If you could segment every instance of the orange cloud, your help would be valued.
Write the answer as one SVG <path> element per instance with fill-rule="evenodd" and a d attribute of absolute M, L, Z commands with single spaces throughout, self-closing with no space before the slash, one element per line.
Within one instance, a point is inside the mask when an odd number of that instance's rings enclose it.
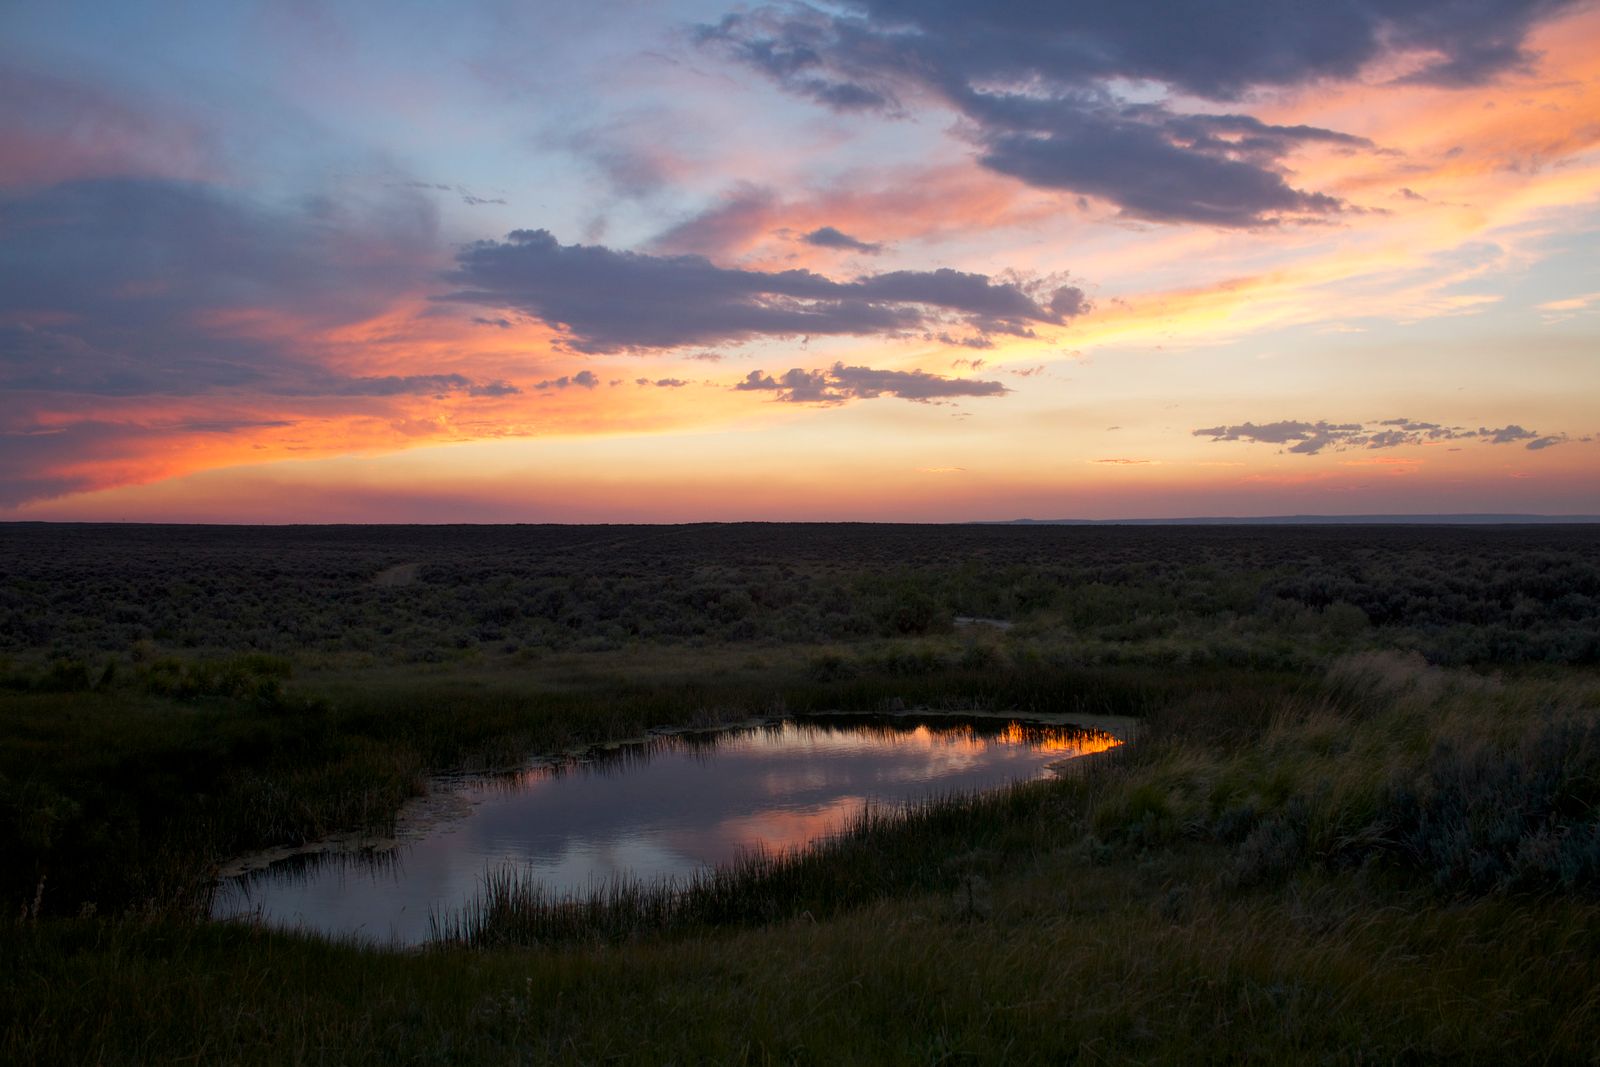
<path fill-rule="evenodd" d="M 933 244 L 980 232 L 986 235 L 1059 216 L 1070 209 L 1062 195 L 1030 189 L 1013 180 L 961 163 L 927 167 L 897 167 L 849 174 L 816 193 L 787 197 L 761 187 L 745 186 L 728 191 L 721 203 L 659 237 L 657 245 L 665 251 L 697 252 L 754 269 L 772 270 L 803 267 L 825 271 L 859 253 L 805 243 L 803 235 L 828 226 L 867 242 L 890 245 L 908 241 Z"/>

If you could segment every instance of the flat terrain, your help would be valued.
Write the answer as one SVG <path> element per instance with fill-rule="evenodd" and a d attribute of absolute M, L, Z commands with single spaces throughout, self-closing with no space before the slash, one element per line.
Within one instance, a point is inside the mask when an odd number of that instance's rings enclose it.
<path fill-rule="evenodd" d="M 11 524 L 0 528 L 0 651 L 20 659 L 125 654 L 139 649 L 369 654 L 375 662 L 427 662 L 549 650 L 606 651 L 655 644 L 703 646 L 846 641 L 947 631 L 956 616 L 1014 621 L 1036 634 L 1127 644 L 1225 631 L 1220 637 L 1377 627 L 1387 644 L 1410 644 L 1436 662 L 1595 662 L 1600 656 L 1600 534 L 1598 526 L 1150 527 L 905 526 L 857 524 L 758 524 L 663 526 L 198 527 Z"/>
<path fill-rule="evenodd" d="M 0 926 L 0 1056 L 10 1062 L 945 1062 L 1195 1062 L 1594 1061 L 1600 1040 L 1600 527 L 1150 527 L 763 525 L 655 527 L 168 527 L 0 525 Z M 694 907 L 670 907 L 648 888 L 563 911 L 510 894 L 488 902 L 477 927 L 422 954 L 386 953 L 199 920 L 214 871 L 239 853 L 356 829 L 380 831 L 433 772 L 491 765 L 665 726 L 706 725 L 787 711 L 910 708 L 1139 714 L 1140 740 L 1071 777 L 874 821 L 829 847 L 773 865 L 730 870 Z"/>

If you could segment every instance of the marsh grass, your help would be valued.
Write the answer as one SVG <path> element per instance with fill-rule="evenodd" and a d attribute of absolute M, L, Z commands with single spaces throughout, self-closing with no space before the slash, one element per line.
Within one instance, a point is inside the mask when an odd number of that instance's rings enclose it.
<path fill-rule="evenodd" d="M 488 872 L 481 893 L 460 912 L 435 920 L 436 939 L 471 946 L 534 945 L 694 934 L 719 927 L 825 917 L 898 895 L 966 888 L 969 911 L 978 912 L 976 887 L 1065 849 L 1099 862 L 1202 842 L 1218 849 L 1218 884 L 1236 889 L 1278 885 L 1310 873 L 1358 872 L 1427 885 L 1453 899 L 1537 890 L 1600 898 L 1600 724 L 1587 682 L 1504 682 L 1438 672 L 1409 657 L 1366 657 L 1335 663 L 1321 689 L 1199 692 L 1150 716 L 1139 741 L 1058 781 L 1026 784 L 980 797 L 947 797 L 899 809 L 869 808 L 836 836 L 797 852 L 752 855 L 683 883 L 616 882 L 578 896 L 554 896 L 513 867 Z"/>
<path fill-rule="evenodd" d="M 1584 867 L 1571 879 L 1500 837 L 1505 825 L 1473 805 L 1509 795 L 1522 841 L 1578 840 L 1593 827 L 1590 724 L 1600 690 L 1587 675 L 1488 679 L 1391 661 L 1338 663 L 1320 684 L 1252 689 L 1237 679 L 1154 707 L 1137 742 L 1065 779 L 871 815 L 838 839 L 806 853 L 760 859 L 715 874 L 676 898 L 632 884 L 575 903 L 550 901 L 512 874 L 501 875 L 478 912 L 462 916 L 437 946 L 409 955 L 161 914 L 11 922 L 1 926 L 0 1058 L 12 1062 L 793 1062 L 1074 1061 L 1317 1063 L 1592 1061 L 1600 1047 L 1600 900 Z M 1429 833 L 1520 869 L 1518 878 L 1471 878 L 1472 867 L 1406 844 L 1409 810 L 1430 811 Z"/>
<path fill-rule="evenodd" d="M 920 897 L 859 911 L 822 925 L 799 923 L 736 931 L 714 938 L 576 947 L 531 953 L 446 950 L 404 956 L 238 928 L 66 921 L 32 932 L 0 928 L 0 945 L 15 969 L 0 977 L 1 1055 L 9 1062 L 549 1062 L 927 1062 L 945 1053 L 1029 1063 L 1089 1059 L 1381 1062 L 1457 1057 L 1468 1061 L 1583 1060 L 1583 1027 L 1594 1023 L 1577 994 L 1593 951 L 1592 913 L 1570 907 L 1538 916 L 1489 904 L 1415 916 L 1397 914 L 1391 899 L 1305 888 L 1298 903 L 1189 888 L 1181 916 L 1141 880 L 1102 868 L 1073 882 L 1040 878 L 1020 886 L 1033 901 L 1015 908 L 1008 896 L 982 925 L 957 919 L 940 898 Z M 1523 953 L 1546 956 L 1545 985 L 1519 973 Z M 1462 997 L 1463 974 L 1497 976 L 1496 985 Z M 1145 872 L 1158 880 L 1184 877 L 1180 864 Z"/>
<path fill-rule="evenodd" d="M 1303 870 L 1277 886 L 1241 888 L 1218 879 L 1219 845 L 1193 841 L 1093 858 L 1074 847 L 1039 852 L 1027 863 L 1006 863 L 984 882 L 890 896 L 814 921 L 811 916 L 662 937 L 574 941 L 530 951 L 441 947 L 407 955 L 230 925 L 84 920 L 0 927 L 0 951 L 12 965 L 0 975 L 0 1059 L 15 1063 L 164 1062 L 318 1063 L 553 1062 L 923 1063 L 960 1058 L 989 1062 L 1483 1063 L 1592 1061 L 1600 1028 L 1600 906 L 1578 897 L 1493 895 L 1441 901 L 1431 890 L 1366 873 Z"/>
<path fill-rule="evenodd" d="M 1588 675 L 1506 680 L 1437 670 L 1412 657 L 1368 655 L 1334 663 L 1326 685 L 1251 716 L 1247 704 L 1230 729 L 1197 730 L 1195 725 L 1223 718 L 1192 700 L 1177 714 L 1155 714 L 1118 768 L 1104 776 L 1092 823 L 1098 838 L 1145 846 L 1187 839 L 1213 841 L 1233 848 L 1227 877 L 1240 885 L 1278 882 L 1307 866 L 1337 871 L 1373 867 L 1419 875 L 1437 890 L 1455 896 L 1524 891 L 1600 892 L 1600 691 Z M 1232 730 L 1254 718 L 1243 744 Z"/>
<path fill-rule="evenodd" d="M 620 878 L 581 894 L 552 894 L 535 878 L 511 865 L 487 870 L 480 891 L 459 910 L 432 918 L 433 940 L 479 948 L 618 941 L 709 932 L 721 928 L 785 922 L 803 917 L 814 922 L 887 898 L 964 887 L 975 910 L 975 891 L 997 864 L 1020 850 L 1049 849 L 1063 843 L 1051 830 L 1060 798 L 1047 788 L 1024 785 L 990 794 L 945 796 L 899 807 L 866 806 L 836 833 L 811 846 L 783 851 L 755 851 L 685 879 L 651 882 Z"/>
<path fill-rule="evenodd" d="M 203 909 L 215 868 L 234 855 L 269 846 L 302 844 L 341 831 L 386 834 L 401 804 L 426 790 L 429 774 L 516 767 L 533 754 L 569 751 L 666 727 L 706 728 L 771 715 L 838 710 L 1001 710 L 1134 714 L 1189 687 L 1282 689 L 1299 684 L 1293 677 L 1220 670 L 1151 677 L 1133 668 L 946 666 L 916 674 L 858 671 L 828 682 L 810 677 L 803 654 L 750 666 L 746 657 L 650 657 L 559 660 L 539 667 L 431 668 L 409 672 L 332 670 L 285 678 L 283 664 L 262 656 L 170 666 L 157 658 L 151 674 L 130 667 L 108 686 L 70 693 L 32 687 L 0 692 L 0 821 L 10 860 L 0 872 L 0 905 L 13 912 L 32 902 L 42 879 L 46 914 Z"/>

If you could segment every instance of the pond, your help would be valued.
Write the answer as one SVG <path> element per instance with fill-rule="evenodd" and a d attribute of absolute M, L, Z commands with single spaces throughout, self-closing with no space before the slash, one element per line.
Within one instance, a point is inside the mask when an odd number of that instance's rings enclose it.
<path fill-rule="evenodd" d="M 465 903 L 478 890 L 486 870 L 511 865 L 536 876 L 554 893 L 582 894 L 615 879 L 682 879 L 755 849 L 780 850 L 805 846 L 840 830 L 867 802 L 894 805 L 942 795 L 983 791 L 1052 773 L 1068 760 L 1113 748 L 1129 736 L 1130 720 L 1106 718 L 1069 721 L 1017 718 L 842 714 L 799 718 L 713 731 L 662 735 L 508 773 L 434 781 L 429 796 L 402 813 L 395 837 L 380 842 L 346 838 L 244 859 L 222 873 L 211 905 L 213 918 L 255 918 L 268 925 L 389 944 L 416 945 L 428 940 L 430 914 L 445 914 Z"/>

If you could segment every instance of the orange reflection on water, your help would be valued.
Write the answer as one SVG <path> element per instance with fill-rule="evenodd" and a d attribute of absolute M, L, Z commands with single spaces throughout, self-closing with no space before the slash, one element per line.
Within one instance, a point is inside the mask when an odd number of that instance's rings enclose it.
<path fill-rule="evenodd" d="M 1060 754 L 1064 757 L 1083 756 L 1107 751 L 1123 744 L 1123 740 L 1105 731 L 1090 729 L 1068 733 L 1058 729 L 1011 722 L 997 738 L 1005 743 L 1031 745 L 1036 751 Z"/>
<path fill-rule="evenodd" d="M 868 803 L 867 797 L 860 795 L 846 795 L 821 806 L 801 809 L 771 809 L 729 818 L 716 827 L 716 833 L 720 840 L 731 840 L 755 844 L 772 853 L 794 851 L 842 832 L 860 815 Z"/>
<path fill-rule="evenodd" d="M 897 730 L 888 726 L 872 732 L 876 741 L 977 752 L 996 744 L 1026 746 L 1037 752 L 1057 754 L 1067 757 L 1104 752 L 1123 744 L 1123 740 L 1103 730 L 1026 723 L 1013 720 L 998 731 L 986 731 L 971 723 L 957 723 L 946 726 L 921 724 L 910 730 Z"/>
<path fill-rule="evenodd" d="M 927 748 L 941 747 L 967 751 L 981 751 L 988 746 L 988 740 L 979 735 L 971 724 L 958 724 L 947 727 L 937 727 L 923 724 L 898 736 L 904 742 Z"/>

